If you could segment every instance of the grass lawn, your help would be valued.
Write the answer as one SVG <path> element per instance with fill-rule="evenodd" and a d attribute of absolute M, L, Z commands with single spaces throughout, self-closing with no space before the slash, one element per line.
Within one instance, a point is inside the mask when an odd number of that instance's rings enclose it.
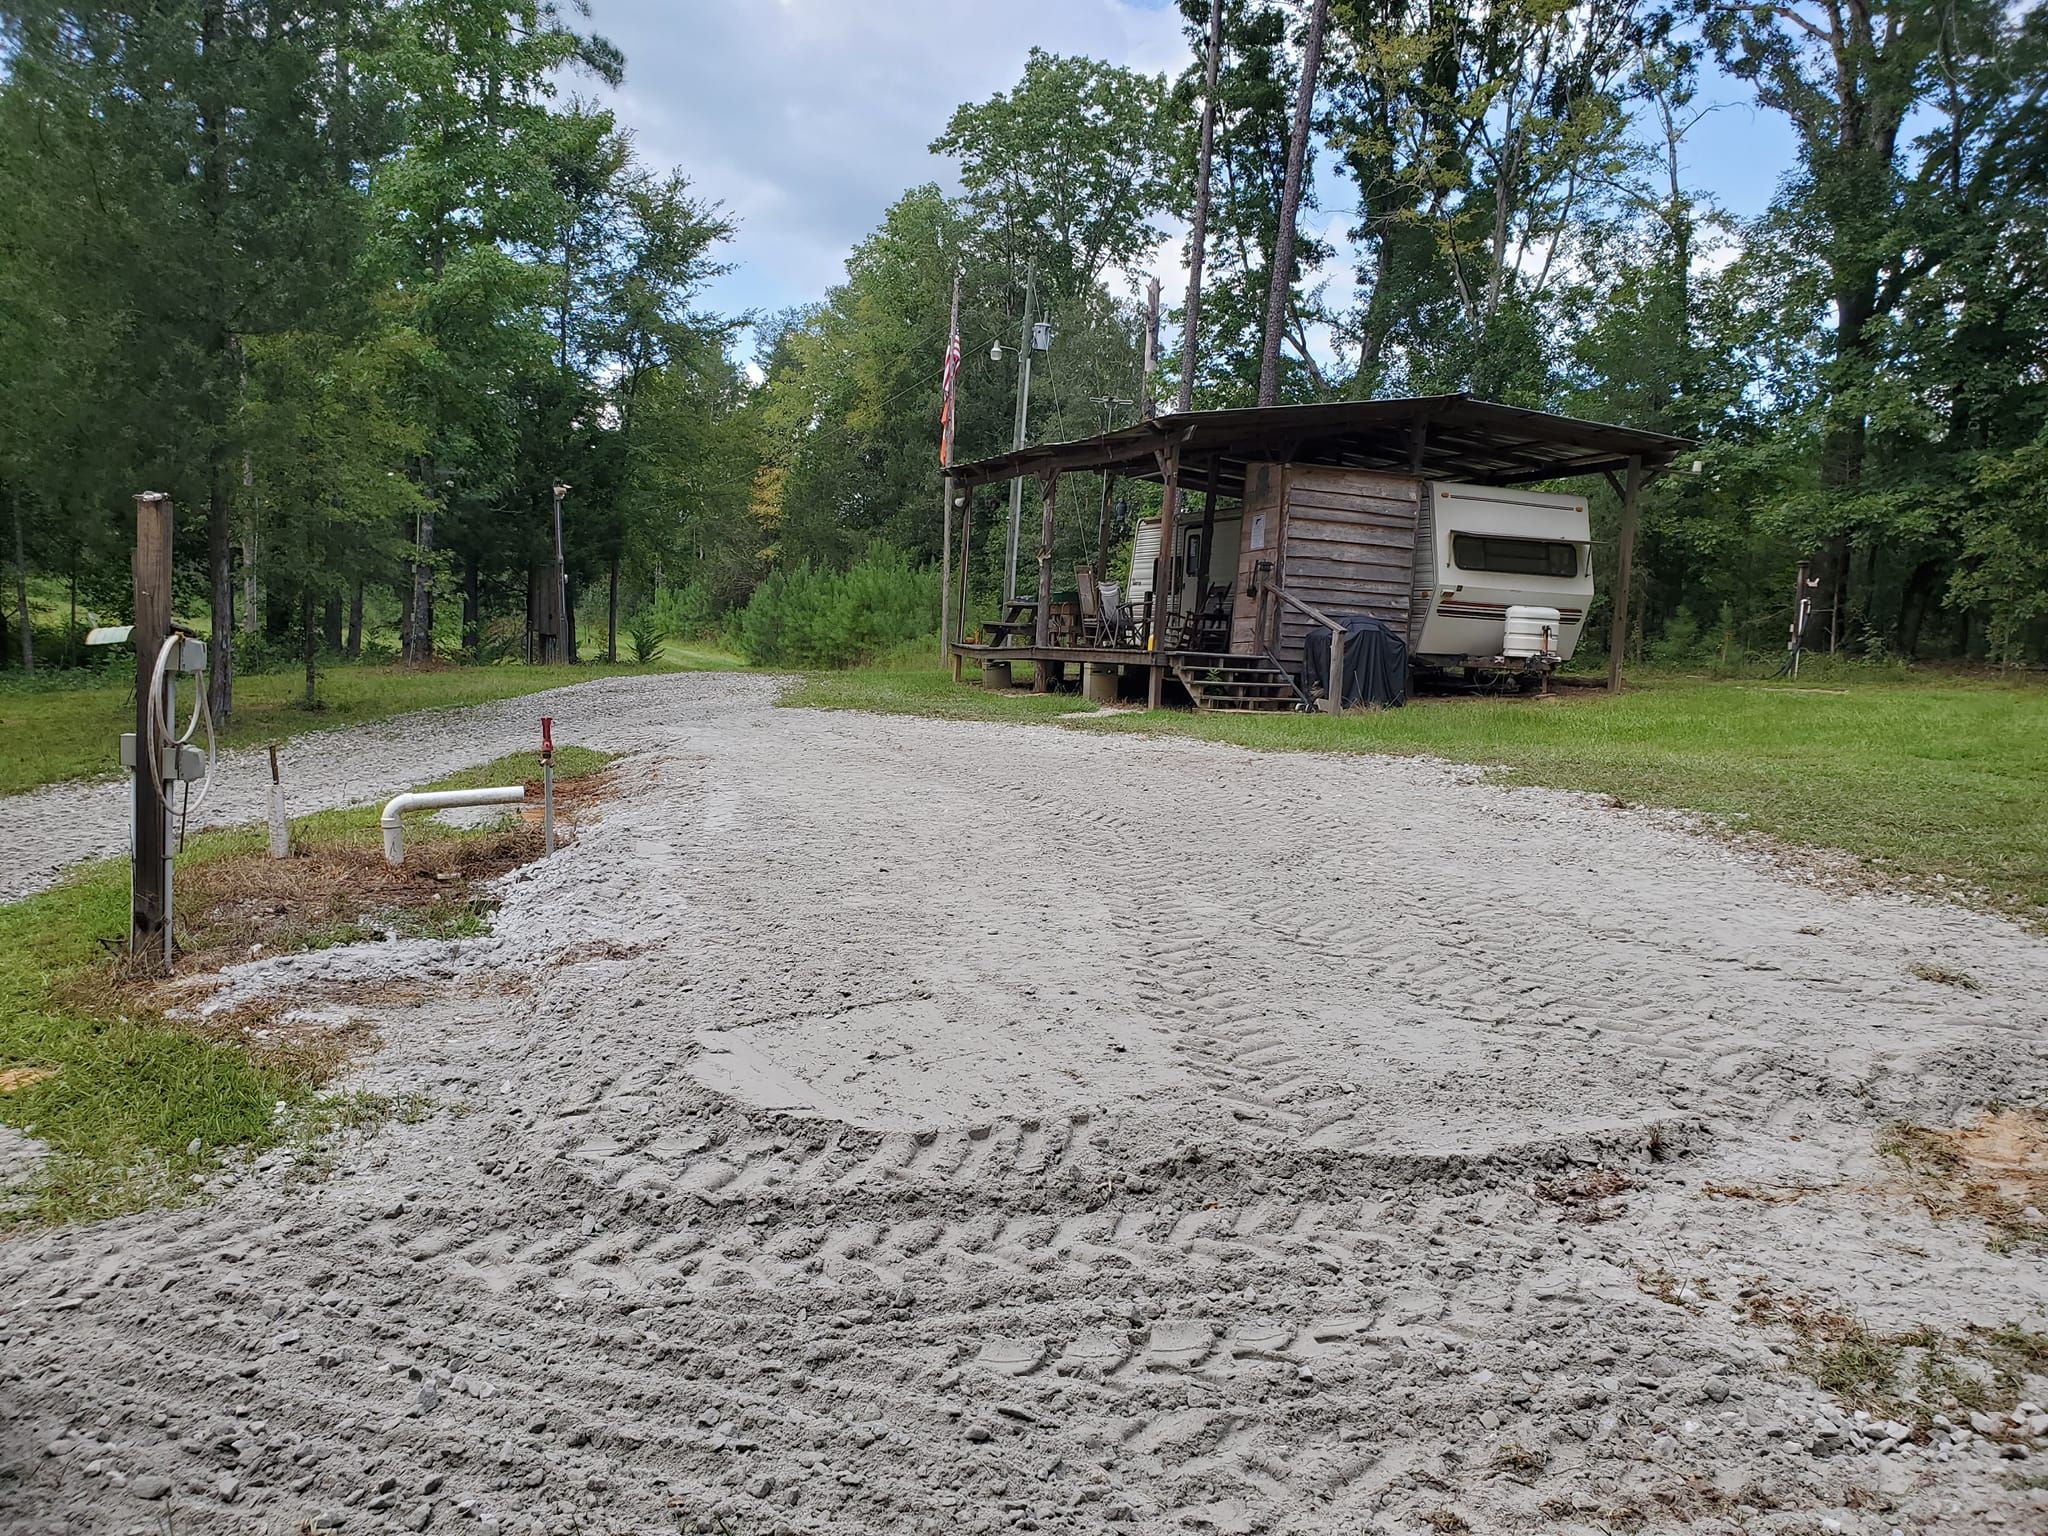
<path fill-rule="evenodd" d="M 334 666 L 321 669 L 318 709 L 302 708 L 303 674 L 287 670 L 242 676 L 235 680 L 235 715 L 222 745 L 249 745 L 385 717 L 417 709 L 473 705 L 607 676 L 738 667 L 739 659 L 716 652 L 668 645 L 655 666 L 585 662 L 576 666 L 456 665 L 424 671 L 398 666 Z M 132 674 L 128 680 L 97 686 L 0 686 L 0 796 L 67 779 L 114 776 L 119 733 L 133 728 Z"/>
<path fill-rule="evenodd" d="M 152 982 L 126 973 L 128 889 L 124 862 L 90 865 L 50 890 L 0 908 L 0 1119 L 47 1142 L 55 1153 L 31 1188 L 0 1202 L 0 1225 L 111 1214 L 190 1194 L 228 1151 L 310 1142 L 328 1130 L 371 1123 L 401 1109 L 365 1094 L 327 1094 L 322 1088 L 355 1036 L 298 1037 L 269 1018 L 181 1023 L 160 1010 Z M 538 847 L 537 830 L 454 829 L 420 816 L 407 829 L 406 872 L 384 870 L 376 806 L 299 817 L 292 825 L 294 860 L 269 862 L 262 828 L 201 834 L 177 858 L 182 976 L 246 956 L 253 932 L 272 950 L 313 949 L 398 932 L 458 937 L 487 920 L 468 881 L 522 861 Z M 517 754 L 466 771 L 432 787 L 453 788 L 532 780 L 540 772 L 534 754 Z M 606 756 L 578 748 L 557 750 L 557 786 L 569 786 L 603 768 Z"/>
<path fill-rule="evenodd" d="M 1943 888 L 2048 929 L 2048 689 L 2036 682 L 2006 683 L 1933 676 L 1802 685 L 1646 675 L 1617 699 L 1593 690 L 1565 690 L 1551 700 L 1424 698 L 1403 709 L 1343 716 L 1198 714 L 1180 711 L 1091 714 L 1075 696 L 1043 697 L 954 686 L 944 671 L 929 669 L 815 675 L 788 691 L 785 704 L 963 718 L 1058 721 L 1069 728 L 1191 736 L 1269 750 L 1424 754 L 1497 767 L 1504 780 L 1608 793 L 1631 802 L 1706 812 L 1740 829 L 1793 844 L 1844 850 L 1889 878 L 1921 888 Z"/>

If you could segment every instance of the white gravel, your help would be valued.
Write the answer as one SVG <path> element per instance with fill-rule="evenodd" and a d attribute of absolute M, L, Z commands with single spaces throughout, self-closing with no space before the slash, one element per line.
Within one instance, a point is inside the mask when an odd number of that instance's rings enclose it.
<path fill-rule="evenodd" d="M 1418 761 L 1255 754 L 1185 742 L 777 710 L 760 680 L 703 676 L 605 684 L 558 695 L 565 739 L 633 751 L 620 796 L 564 855 L 510 876 L 493 935 L 467 943 L 366 945 L 244 967 L 231 989 L 372 1020 L 384 1039 L 354 1081 L 430 1105 L 302 1171 L 280 1156 L 238 1172 L 214 1203 L 0 1244 L 0 1527 L 13 1531 L 656 1531 L 2048 1531 L 2031 1415 L 1911 1442 L 1830 1402 L 1787 1358 L 1790 1333 L 1737 1320 L 1730 1303 L 1753 1286 L 1855 1308 L 1881 1331 L 2048 1322 L 2039 1253 L 1993 1251 L 1968 1223 L 1936 1224 L 1871 1149 L 1884 1124 L 2042 1098 L 2048 947 L 2006 924 L 1935 906 L 1800 887 L 1655 820 Z M 518 746 L 531 699 L 434 723 L 431 761 L 409 767 L 392 726 L 378 791 Z M 1633 1182 L 1588 1223 L 1533 1191 L 1599 1164 Z M 1831 1187 L 1782 1202 L 1709 1196 L 1707 1185 Z M 1916 979 L 1915 961 L 1968 972 L 1976 993 Z"/>
<path fill-rule="evenodd" d="M 555 716 L 558 744 L 605 742 L 607 751 L 656 747 L 678 722 L 667 713 L 675 689 L 664 678 L 598 680 L 463 709 L 429 710 L 341 729 L 303 734 L 280 745 L 280 774 L 291 816 L 379 800 L 511 752 L 538 750 L 540 716 Z M 0 862 L 0 901 L 14 900 L 47 886 L 67 868 L 88 860 L 125 854 L 129 846 L 129 795 L 125 779 L 99 782 L 68 782 L 0 800 L 5 856 Z M 268 748 L 260 747 L 223 752 L 216 766 L 213 791 L 189 823 L 189 831 L 265 820 L 268 813 Z M 759 691 L 771 686 L 756 678 L 740 685 Z"/>

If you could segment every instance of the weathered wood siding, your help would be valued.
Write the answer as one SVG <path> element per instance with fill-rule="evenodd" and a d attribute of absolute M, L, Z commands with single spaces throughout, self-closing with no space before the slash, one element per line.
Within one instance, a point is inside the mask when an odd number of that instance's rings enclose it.
<path fill-rule="evenodd" d="M 1365 614 L 1383 620 L 1403 635 L 1408 632 L 1413 591 L 1419 488 L 1415 479 L 1319 467 L 1292 467 L 1287 471 L 1282 534 L 1284 550 L 1283 584 L 1291 594 L 1336 619 Z M 1278 655 L 1290 666 L 1298 662 L 1310 620 L 1290 607 L 1282 610 Z"/>

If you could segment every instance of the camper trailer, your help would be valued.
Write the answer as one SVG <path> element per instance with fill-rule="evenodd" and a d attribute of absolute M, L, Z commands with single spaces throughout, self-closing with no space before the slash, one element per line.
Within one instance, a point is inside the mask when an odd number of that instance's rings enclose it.
<path fill-rule="evenodd" d="M 960 509 L 960 600 L 949 610 L 964 617 L 974 490 L 1020 476 L 1039 482 L 1041 515 L 1036 593 L 1021 588 L 999 621 L 969 635 L 961 616 L 948 639 L 957 675 L 967 659 L 981 662 L 985 682 L 1003 685 L 1014 661 L 1032 661 L 1036 687 L 1056 686 L 1072 663 L 1098 698 L 1140 675 L 1155 706 L 1171 685 L 1200 709 L 1334 707 L 1311 674 L 1340 675 L 1345 636 L 1370 617 L 1404 641 L 1413 672 L 1488 687 L 1534 686 L 1578 650 L 1595 594 L 1590 506 L 1583 491 L 1526 488 L 1600 476 L 1622 497 L 1620 568 L 1626 581 L 1637 491 L 1690 445 L 1669 435 L 1565 418 L 1457 396 L 1172 414 L 1085 441 L 1021 449 L 955 470 Z M 1053 575 L 1058 479 L 1074 472 L 1102 475 L 1101 506 L 1117 477 L 1162 482 L 1161 514 L 1136 528 L 1127 570 L 1104 572 L 1107 529 L 1093 530 L 1096 559 L 1075 568 L 1075 593 Z"/>
<path fill-rule="evenodd" d="M 1423 482 L 1417 488 L 1406 633 L 1411 665 L 1419 675 L 1534 681 L 1575 654 L 1594 595 L 1590 514 L 1585 497 L 1468 484 Z M 1248 583 L 1255 573 L 1242 569 L 1243 511 L 1233 506 L 1210 520 L 1183 522 L 1177 530 L 1173 570 L 1179 582 L 1178 601 L 1183 608 L 1196 603 L 1208 539 L 1207 570 L 1239 573 Z M 1136 601 L 1149 599 L 1160 548 L 1160 520 L 1148 518 L 1135 530 L 1126 586 Z M 1356 590 L 1336 590 L 1341 579 L 1324 572 L 1323 589 L 1341 611 L 1373 611 L 1377 594 L 1365 588 L 1369 557 L 1361 546 L 1341 555 Z M 1312 535 L 1298 527 L 1291 565 L 1298 581 L 1309 577 L 1327 526 Z M 1402 518 L 1392 530 L 1388 562 L 1399 566 Z M 1254 535 L 1263 548 L 1269 513 L 1254 512 Z M 1281 649 L 1291 652 L 1302 626 L 1289 625 Z M 1237 640 L 1249 648 L 1250 625 Z"/>

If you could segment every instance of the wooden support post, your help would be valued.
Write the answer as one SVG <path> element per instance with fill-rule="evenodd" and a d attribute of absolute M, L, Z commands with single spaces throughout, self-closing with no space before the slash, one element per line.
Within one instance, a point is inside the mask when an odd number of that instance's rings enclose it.
<path fill-rule="evenodd" d="M 132 563 L 134 612 L 132 637 L 136 652 L 134 812 L 130 954 L 138 962 L 161 954 L 168 967 L 170 941 L 170 845 L 167 809 L 155 764 L 149 760 L 148 747 L 154 735 L 151 718 L 154 701 L 151 685 L 158 656 L 171 630 L 173 507 L 167 494 L 147 491 L 135 496 L 136 534 Z"/>
<path fill-rule="evenodd" d="M 1148 627 L 1147 645 L 1154 655 L 1148 676 L 1147 707 L 1153 709 L 1161 708 L 1166 665 L 1165 632 L 1168 615 L 1168 592 L 1166 584 L 1172 571 L 1176 513 L 1179 494 L 1179 449 L 1177 443 L 1170 443 L 1163 452 L 1161 464 L 1163 488 L 1159 554 L 1155 570 Z"/>
<path fill-rule="evenodd" d="M 1034 623 L 1034 640 L 1037 647 L 1044 648 L 1051 644 L 1051 578 L 1058 474 L 1048 474 L 1041 477 L 1041 526 L 1038 554 L 1037 601 Z M 1034 662 L 1034 693 L 1048 692 L 1048 667 L 1042 659 Z"/>
<path fill-rule="evenodd" d="M 1331 634 L 1330 671 L 1330 683 L 1324 702 L 1324 709 L 1326 713 L 1339 714 L 1343 709 L 1344 677 L 1346 638 L 1341 629 L 1332 629 Z"/>
<path fill-rule="evenodd" d="M 1622 517 L 1618 550 L 1617 580 L 1610 634 L 1607 687 L 1610 693 L 1619 692 L 1622 680 L 1622 659 L 1627 637 L 1634 542 L 1637 529 L 1638 502 L 1642 476 L 1641 456 L 1632 456 L 1628 459 L 1623 496 Z"/>
<path fill-rule="evenodd" d="M 938 631 L 941 661 L 945 660 L 951 653 L 952 644 L 950 624 L 951 612 L 951 559 L 954 487 L 953 477 L 949 474 L 943 477 L 942 504 L 941 603 L 940 621 Z"/>

